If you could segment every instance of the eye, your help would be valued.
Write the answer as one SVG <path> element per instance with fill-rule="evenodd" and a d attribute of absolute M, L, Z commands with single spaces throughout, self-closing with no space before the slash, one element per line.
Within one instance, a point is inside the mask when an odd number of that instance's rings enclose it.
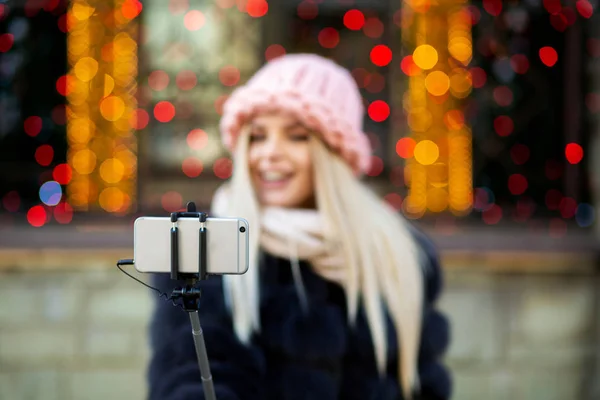
<path fill-rule="evenodd" d="M 249 137 L 250 143 L 258 142 L 264 140 L 266 137 L 266 135 L 262 133 L 258 132 L 251 132 Z"/>
<path fill-rule="evenodd" d="M 299 142 L 308 141 L 310 137 L 310 133 L 303 131 L 297 131 L 289 133 L 289 136 L 290 140 Z"/>

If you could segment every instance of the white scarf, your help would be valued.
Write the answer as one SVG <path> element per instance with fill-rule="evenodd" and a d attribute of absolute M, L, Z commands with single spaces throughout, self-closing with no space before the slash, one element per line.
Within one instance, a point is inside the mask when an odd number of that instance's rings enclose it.
<path fill-rule="evenodd" d="M 260 247 L 269 254 L 290 260 L 296 288 L 305 311 L 308 306 L 307 298 L 302 281 L 298 261 L 303 260 L 309 262 L 316 274 L 345 288 L 347 276 L 342 248 L 342 246 L 326 239 L 323 220 L 321 216 L 316 210 L 302 209 L 293 209 L 277 207 L 263 207 L 260 211 Z M 215 192 L 212 204 L 212 211 L 217 216 L 226 216 L 229 202 L 227 189 L 224 185 Z M 249 231 L 253 231 L 252 225 Z"/>

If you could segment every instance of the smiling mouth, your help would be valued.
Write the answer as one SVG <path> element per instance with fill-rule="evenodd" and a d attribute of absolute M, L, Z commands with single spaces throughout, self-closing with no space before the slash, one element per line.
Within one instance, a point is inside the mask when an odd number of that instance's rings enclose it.
<path fill-rule="evenodd" d="M 283 186 L 287 184 L 292 178 L 293 174 L 288 174 L 277 172 L 265 172 L 260 174 L 259 175 L 261 185 L 267 188 L 278 188 Z"/>

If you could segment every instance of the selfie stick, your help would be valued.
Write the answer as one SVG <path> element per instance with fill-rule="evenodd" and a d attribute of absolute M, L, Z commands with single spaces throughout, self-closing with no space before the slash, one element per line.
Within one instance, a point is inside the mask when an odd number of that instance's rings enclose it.
<path fill-rule="evenodd" d="M 187 203 L 187 212 L 175 212 L 171 213 L 171 217 L 172 227 L 170 231 L 171 241 L 171 280 L 178 280 L 185 279 L 187 283 L 184 288 L 175 288 L 171 295 L 171 299 L 182 299 L 184 309 L 189 315 L 192 327 L 192 333 L 198 361 L 204 393 L 206 400 L 216 400 L 216 397 L 202 329 L 200 323 L 198 311 L 201 294 L 200 288 L 194 286 L 198 280 L 204 280 L 207 276 L 207 235 L 206 222 L 207 214 L 202 212 L 196 212 L 196 205 L 192 202 Z M 178 218 L 199 218 L 200 223 L 199 236 L 199 258 L 198 273 L 186 274 L 179 272 Z"/>

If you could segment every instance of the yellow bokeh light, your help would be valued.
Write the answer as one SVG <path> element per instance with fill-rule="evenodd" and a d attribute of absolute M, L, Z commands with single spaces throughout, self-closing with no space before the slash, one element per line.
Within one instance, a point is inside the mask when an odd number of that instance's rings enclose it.
<path fill-rule="evenodd" d="M 448 186 L 448 166 L 444 163 L 438 162 L 429 166 L 427 170 L 427 178 L 430 185 L 437 188 L 442 188 Z"/>
<path fill-rule="evenodd" d="M 88 82 L 93 79 L 96 75 L 98 71 L 98 62 L 94 59 L 90 57 L 83 57 L 75 64 L 74 69 L 75 76 L 79 79 L 84 82 Z"/>
<path fill-rule="evenodd" d="M 428 92 L 435 96 L 442 96 L 447 92 L 450 87 L 450 80 L 447 74 L 442 71 L 434 71 L 429 73 L 425 79 L 425 85 Z"/>
<path fill-rule="evenodd" d="M 73 4 L 73 5 L 71 9 L 71 14 L 77 19 L 81 21 L 83 21 L 87 19 L 94 14 L 95 8 L 89 6 L 89 5 L 80 2 Z"/>
<path fill-rule="evenodd" d="M 72 165 L 76 172 L 82 175 L 87 175 L 93 172 L 96 166 L 97 159 L 96 154 L 89 149 L 82 149 L 73 155 Z"/>
<path fill-rule="evenodd" d="M 448 193 L 445 189 L 441 188 L 430 188 L 427 193 L 427 208 L 432 212 L 438 213 L 444 211 L 448 206 Z"/>
<path fill-rule="evenodd" d="M 120 160 L 115 158 L 111 158 L 106 160 L 100 165 L 99 172 L 102 179 L 107 183 L 112 184 L 120 182 L 123 178 L 125 171 L 125 167 Z"/>
<path fill-rule="evenodd" d="M 100 104 L 100 113 L 106 120 L 111 121 L 115 121 L 122 117 L 125 110 L 125 106 L 124 102 L 120 97 L 116 96 L 110 96 L 103 99 Z"/>
<path fill-rule="evenodd" d="M 85 176 L 79 176 L 75 178 L 69 184 L 67 188 L 67 193 L 69 197 L 69 202 L 72 206 L 76 207 L 80 207 L 85 206 L 89 204 L 90 200 L 96 196 L 96 188 L 87 175 Z"/>
<path fill-rule="evenodd" d="M 463 68 L 457 68 L 452 71 L 450 78 L 450 89 L 453 95 L 458 98 L 463 98 L 469 95 L 471 91 L 472 87 L 472 77 L 469 71 Z"/>
<path fill-rule="evenodd" d="M 94 123 L 90 120 L 86 118 L 80 118 L 69 121 L 68 126 L 67 135 L 70 142 L 78 144 L 86 144 L 93 136 L 95 132 L 95 127 Z"/>
<path fill-rule="evenodd" d="M 100 194 L 99 199 L 100 206 L 105 210 L 109 212 L 116 212 L 120 211 L 123 207 L 126 201 L 124 192 L 116 187 L 108 187 L 103 190 Z"/>
<path fill-rule="evenodd" d="M 461 37 L 457 37 L 452 39 L 451 39 L 448 45 L 448 51 L 456 60 L 460 61 L 463 65 L 467 65 L 471 61 L 472 55 L 472 42 L 469 38 Z"/>
<path fill-rule="evenodd" d="M 104 76 L 104 93 L 103 97 L 107 97 L 110 93 L 111 94 L 114 89 L 115 85 L 115 81 L 114 80 L 110 75 L 106 74 Z"/>
<path fill-rule="evenodd" d="M 439 157 L 439 148 L 436 143 L 430 140 L 422 140 L 416 144 L 414 151 L 414 157 L 417 162 L 423 165 L 430 165 L 437 161 Z"/>
<path fill-rule="evenodd" d="M 428 109 L 424 108 L 416 108 L 408 113 L 407 120 L 408 125 L 413 131 L 418 132 L 424 132 L 428 130 L 431 126 L 433 122 L 433 118 L 432 114 Z"/>
<path fill-rule="evenodd" d="M 438 60 L 438 52 L 433 46 L 429 45 L 420 45 L 414 50 L 413 55 L 413 60 L 416 65 L 422 69 L 427 70 L 433 68 L 437 64 Z"/>

